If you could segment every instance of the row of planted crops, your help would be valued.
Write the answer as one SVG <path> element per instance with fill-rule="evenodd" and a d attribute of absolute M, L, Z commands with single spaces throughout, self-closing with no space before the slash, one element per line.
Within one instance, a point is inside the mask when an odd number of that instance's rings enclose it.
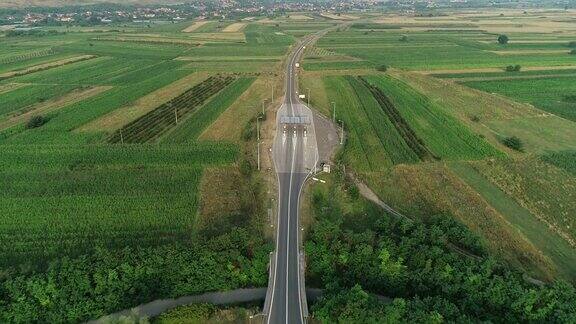
<path fill-rule="evenodd" d="M 154 141 L 176 126 L 181 121 L 203 104 L 211 97 L 218 93 L 236 79 L 237 75 L 228 75 L 220 74 L 212 76 L 183 93 L 179 96 L 161 105 L 155 109 L 126 125 L 111 135 L 108 142 L 115 143 L 142 143 Z"/>

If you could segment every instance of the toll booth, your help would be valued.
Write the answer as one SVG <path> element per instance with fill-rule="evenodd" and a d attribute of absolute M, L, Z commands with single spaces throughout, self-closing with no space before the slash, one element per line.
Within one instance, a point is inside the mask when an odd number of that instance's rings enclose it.
<path fill-rule="evenodd" d="M 311 121 L 309 117 L 307 116 L 281 116 L 280 119 L 280 123 L 283 125 L 291 125 L 295 126 L 302 125 L 309 125 Z"/>

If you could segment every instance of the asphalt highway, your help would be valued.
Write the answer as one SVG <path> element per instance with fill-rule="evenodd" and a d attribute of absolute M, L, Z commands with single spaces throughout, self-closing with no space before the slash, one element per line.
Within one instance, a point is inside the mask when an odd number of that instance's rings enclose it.
<path fill-rule="evenodd" d="M 272 152 L 279 184 L 278 213 L 276 240 L 276 250 L 272 256 L 270 280 L 264 311 L 267 323 L 304 323 L 307 315 L 306 297 L 304 291 L 304 276 L 303 255 L 300 249 L 301 230 L 299 224 L 299 208 L 301 192 L 304 184 L 309 175 L 314 171 L 318 160 L 318 153 L 313 121 L 313 112 L 300 101 L 298 92 L 296 63 L 298 63 L 305 46 L 314 39 L 310 37 L 305 39 L 295 47 L 288 60 L 286 68 L 285 88 L 286 92 L 284 101 L 277 115 L 277 130 Z M 291 117 L 298 117 L 291 122 L 284 122 Z"/>

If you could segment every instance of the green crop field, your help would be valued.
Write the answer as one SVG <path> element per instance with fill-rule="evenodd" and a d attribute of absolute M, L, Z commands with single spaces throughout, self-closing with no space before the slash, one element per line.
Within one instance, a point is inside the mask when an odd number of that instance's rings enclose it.
<path fill-rule="evenodd" d="M 437 156 L 444 159 L 477 159 L 492 156 L 498 156 L 502 154 L 479 136 L 474 134 L 467 128 L 450 115 L 443 113 L 441 109 L 429 99 L 416 91 L 408 85 L 389 77 L 381 77 L 369 76 L 365 78 L 382 90 L 398 108 L 401 114 L 429 149 Z"/>
<path fill-rule="evenodd" d="M 78 255 L 97 245 L 112 247 L 131 245 L 158 245 L 188 235 L 194 224 L 199 195 L 198 186 L 204 165 L 223 165 L 235 160 L 236 151 L 233 147 L 208 145 L 188 145 L 184 147 L 165 146 L 160 148 L 145 146 L 92 146 L 76 147 L 56 145 L 41 146 L 31 145 L 2 146 L 3 152 L 0 163 L 2 167 L 0 205 L 5 213 L 0 231 L 3 242 L 0 252 L 4 265 L 32 260 L 41 263 L 61 254 Z"/>
<path fill-rule="evenodd" d="M 576 176 L 576 151 L 562 151 L 548 154 L 543 156 L 543 160 L 564 170 Z"/>
<path fill-rule="evenodd" d="M 241 147 L 213 139 L 206 145 L 197 138 L 259 78 L 258 71 L 274 71 L 295 39 L 276 26 L 248 24 L 239 32 L 222 32 L 233 21 L 208 23 L 192 33 L 180 32 L 191 23 L 141 25 L 131 23 L 120 31 L 103 28 L 99 31 L 80 27 L 50 29 L 57 31 L 43 36 L 27 36 L 3 37 L 0 43 L 0 73 L 12 74 L 7 79 L 0 78 L 0 121 L 32 112 L 44 104 L 50 107 L 43 115 L 44 123 L 31 128 L 25 119 L 0 131 L 0 188 L 0 209 L 4 211 L 0 227 L 0 254 L 3 266 L 27 264 L 41 270 L 50 261 L 63 255 L 73 257 L 92 253 L 95 248 L 152 247 L 187 240 L 194 235 L 204 191 L 201 186 L 205 168 L 235 167 Z M 126 115 L 121 130 L 113 133 L 98 130 L 76 131 L 81 127 L 119 109 L 132 106 L 139 99 L 156 93 L 167 100 L 133 117 Z M 182 81 L 200 69 L 205 81 L 186 86 Z M 97 87 L 102 91 L 75 101 L 74 94 Z M 170 98 L 160 91 L 178 82 L 179 93 Z M 88 59 L 70 62 L 64 60 L 91 55 Z M 174 110 L 180 120 L 176 125 Z M 157 142 L 151 146 L 143 142 Z M 205 199 L 217 199 L 208 195 Z"/>
<path fill-rule="evenodd" d="M 383 171 L 395 163 L 408 163 L 417 161 L 418 157 L 412 152 L 368 90 L 358 80 L 348 77 L 325 77 L 324 82 L 328 97 L 337 102 L 339 107 L 345 107 L 338 110 L 338 118 L 344 121 L 349 133 L 344 154 L 346 161 L 362 172 Z"/>
<path fill-rule="evenodd" d="M 509 97 L 521 102 L 526 102 L 531 104 L 540 109 L 570 120 L 576 121 L 576 75 L 562 77 L 550 77 L 534 79 L 518 80 L 511 79 L 507 80 L 481 81 L 465 82 L 465 85 L 484 91 L 492 93 L 498 93 Z"/>

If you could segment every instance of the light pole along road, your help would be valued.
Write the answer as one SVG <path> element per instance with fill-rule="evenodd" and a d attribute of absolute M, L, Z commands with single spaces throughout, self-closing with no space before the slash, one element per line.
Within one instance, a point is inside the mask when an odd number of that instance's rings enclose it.
<path fill-rule="evenodd" d="M 314 36 L 310 36 L 296 45 L 288 60 L 286 68 L 285 88 L 286 92 L 284 101 L 277 115 L 277 129 L 272 152 L 278 180 L 279 199 L 276 240 L 276 250 L 271 256 L 270 277 L 269 286 L 264 309 L 266 316 L 266 323 L 304 323 L 307 316 L 307 309 L 304 285 L 304 274 L 303 255 L 300 249 L 301 230 L 299 223 L 299 204 L 302 188 L 308 176 L 315 171 L 318 160 L 318 153 L 314 127 L 312 111 L 300 101 L 298 93 L 297 78 L 297 64 L 306 45 L 314 41 Z"/>

